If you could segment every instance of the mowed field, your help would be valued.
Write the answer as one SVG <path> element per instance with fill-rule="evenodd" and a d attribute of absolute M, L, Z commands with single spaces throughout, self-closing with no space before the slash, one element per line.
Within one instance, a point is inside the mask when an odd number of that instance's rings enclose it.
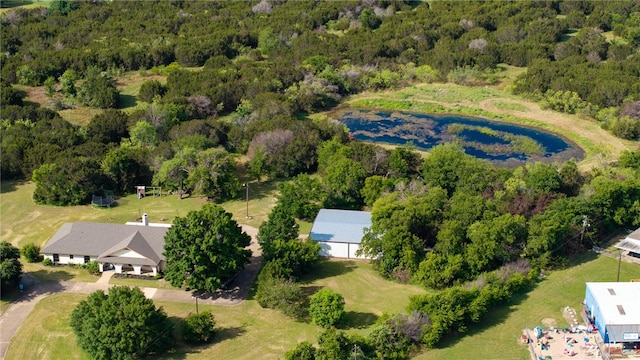
<path fill-rule="evenodd" d="M 261 308 L 255 300 L 250 299 L 235 306 L 212 306 L 200 304 L 199 311 L 210 310 L 215 316 L 218 332 L 212 345 L 186 348 L 177 338 L 178 347 L 175 352 L 159 357 L 169 359 L 281 359 L 286 351 L 293 348 L 301 341 L 315 342 L 321 329 L 311 323 L 298 322 L 284 316 L 280 312 Z M 402 285 L 382 279 L 366 262 L 328 261 L 317 266 L 316 271 L 305 279 L 304 284 L 311 291 L 327 286 L 341 293 L 345 298 L 346 319 L 349 325 L 341 326 L 344 330 L 365 335 L 379 316 L 385 313 L 401 313 L 407 305 L 411 295 L 425 293 L 421 288 L 410 285 Z M 76 338 L 69 326 L 69 319 L 73 308 L 86 296 L 74 294 L 57 294 L 44 299 L 35 308 L 12 340 L 5 359 L 87 359 L 76 344 Z M 195 311 L 195 304 L 158 302 L 175 322 Z"/>
<path fill-rule="evenodd" d="M 452 337 L 438 349 L 425 350 L 414 358 L 423 360 L 448 359 L 527 359 L 528 349 L 517 342 L 522 328 L 540 325 L 543 319 L 555 319 L 560 327 L 567 325 L 560 310 L 567 305 L 579 309 L 584 296 L 584 283 L 588 281 L 615 281 L 617 270 L 617 259 L 588 253 L 576 261 L 572 267 L 550 273 L 529 292 L 515 296 L 509 305 L 490 312 L 480 325 L 472 327 L 468 334 Z M 293 321 L 276 311 L 261 308 L 254 299 L 250 299 L 236 306 L 214 306 L 200 305 L 200 311 L 209 310 L 214 314 L 217 323 L 218 333 L 213 344 L 194 348 L 187 348 L 177 339 L 177 350 L 160 358 L 166 359 L 281 359 L 286 351 L 295 347 L 298 342 L 305 341 L 315 342 L 321 329 L 312 324 Z M 341 328 L 351 333 L 367 334 L 378 317 L 384 313 L 396 313 L 404 310 L 411 295 L 425 292 L 416 286 L 398 284 L 381 279 L 369 265 L 363 262 L 328 261 L 319 265 L 316 272 L 306 280 L 305 286 L 316 288 L 327 286 L 343 294 L 346 301 L 346 317 L 350 325 Z M 71 311 L 86 296 L 74 294 L 59 294 L 48 297 L 39 303 L 12 340 L 6 359 L 56 359 L 60 358 L 83 359 L 87 358 L 76 345 L 75 337 L 68 324 Z M 193 304 L 158 302 L 175 322 L 196 310 Z M 620 281 L 640 278 L 640 266 L 622 262 Z"/>

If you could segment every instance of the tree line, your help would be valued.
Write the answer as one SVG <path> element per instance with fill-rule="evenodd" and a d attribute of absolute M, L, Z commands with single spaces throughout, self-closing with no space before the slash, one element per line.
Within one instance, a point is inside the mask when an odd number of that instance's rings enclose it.
<path fill-rule="evenodd" d="M 638 138 L 638 112 L 632 110 L 639 100 L 637 51 L 640 41 L 637 25 L 640 5 L 633 1 L 608 2 L 566 1 L 431 3 L 387 0 L 355 2 L 293 2 L 263 1 L 259 3 L 173 2 L 154 4 L 153 16 L 142 3 L 71 1 L 53 1 L 49 9 L 12 9 L 2 17 L 1 78 L 9 82 L 30 85 L 55 85 L 67 89 L 72 74 L 88 83 L 74 97 L 67 97 L 60 106 L 71 106 L 75 103 L 105 108 L 116 107 L 114 89 L 108 85 L 115 75 L 128 71 L 170 68 L 166 94 L 160 94 L 163 102 L 187 106 L 191 117 L 228 114 L 236 110 L 243 100 L 254 104 L 262 94 L 278 94 L 293 112 L 307 112 L 333 105 L 349 94 L 398 86 L 410 80 L 429 81 L 450 79 L 467 83 L 465 68 L 490 75 L 500 64 L 529 67 L 512 90 L 540 99 L 554 96 L 547 91 L 574 93 L 584 104 L 579 110 L 597 119 L 617 135 L 627 138 Z M 180 70 L 179 66 L 204 68 L 198 72 Z"/>

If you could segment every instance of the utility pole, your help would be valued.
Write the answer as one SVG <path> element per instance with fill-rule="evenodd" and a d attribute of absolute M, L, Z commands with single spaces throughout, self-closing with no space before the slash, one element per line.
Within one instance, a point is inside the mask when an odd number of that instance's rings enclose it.
<path fill-rule="evenodd" d="M 249 219 L 250 219 L 249 212 L 249 184 L 247 183 L 243 183 L 244 188 L 245 186 L 246 194 L 246 218 Z"/>
<path fill-rule="evenodd" d="M 588 221 L 588 217 L 587 215 L 583 215 L 583 228 L 581 232 L 580 242 L 583 243 L 584 235 L 586 231 L 587 228 L 591 226 L 590 225 Z"/>
<path fill-rule="evenodd" d="M 620 275 L 621 261 L 622 250 L 619 249 L 619 257 L 617 273 L 617 277 L 616 282 L 619 282 Z"/>

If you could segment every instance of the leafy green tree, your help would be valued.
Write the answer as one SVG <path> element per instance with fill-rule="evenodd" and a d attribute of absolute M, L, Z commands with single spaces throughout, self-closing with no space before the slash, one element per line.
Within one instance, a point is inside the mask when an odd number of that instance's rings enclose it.
<path fill-rule="evenodd" d="M 19 68 L 16 72 L 16 76 L 18 77 L 18 81 L 20 85 L 37 86 L 38 84 L 38 75 L 29 65 L 25 64 Z"/>
<path fill-rule="evenodd" d="M 134 191 L 135 186 L 146 184 L 150 184 L 153 175 L 148 163 L 149 152 L 144 148 L 124 145 L 109 150 L 101 162 L 101 170 L 111 179 L 115 186 L 115 191 L 126 194 Z"/>
<path fill-rule="evenodd" d="M 328 288 L 323 288 L 313 295 L 310 299 L 309 313 L 316 324 L 322 327 L 327 328 L 334 325 L 340 321 L 344 314 L 344 297 L 340 294 Z"/>
<path fill-rule="evenodd" d="M 299 276 L 307 272 L 319 259 L 319 252 L 321 248 L 319 244 L 310 237 L 302 241 L 297 239 L 288 241 L 280 240 L 274 240 L 271 244 L 267 253 L 263 255 L 266 260 L 278 261 L 292 276 Z"/>
<path fill-rule="evenodd" d="M 316 349 L 310 342 L 305 341 L 298 343 L 295 349 L 287 351 L 285 354 L 285 360 L 315 360 Z"/>
<path fill-rule="evenodd" d="M 479 221 L 472 224 L 468 229 L 468 235 L 470 242 L 467 246 L 465 259 L 473 274 L 479 274 L 484 271 L 488 270 L 492 270 L 502 265 L 518 258 L 526 242 L 527 235 L 526 228 L 526 219 L 519 215 L 513 216 L 510 214 L 506 214 L 492 219 Z"/>
<path fill-rule="evenodd" d="M 44 85 L 45 91 L 45 95 L 50 98 L 54 95 L 55 91 L 55 87 L 56 81 L 54 77 L 49 77 L 45 80 Z"/>
<path fill-rule="evenodd" d="M 20 251 L 23 257 L 30 263 L 34 263 L 42 261 L 43 256 L 40 253 L 40 246 L 37 245 L 32 243 L 29 243 L 24 246 Z"/>
<path fill-rule="evenodd" d="M 80 157 L 74 157 L 67 159 L 61 159 L 57 163 L 45 164 L 34 170 L 32 178 L 36 185 L 36 188 L 33 194 L 33 198 L 36 203 L 64 206 L 86 204 L 91 201 L 91 195 L 101 189 L 104 185 L 108 185 L 106 178 L 99 165 L 95 159 Z"/>
<path fill-rule="evenodd" d="M 173 158 L 162 162 L 159 171 L 154 176 L 153 183 L 162 187 L 174 190 L 182 189 L 185 181 L 189 175 L 197 165 L 196 153 L 196 149 L 192 147 L 184 147 L 175 154 Z"/>
<path fill-rule="evenodd" d="M 415 150 L 411 144 L 397 147 L 390 152 L 388 160 L 389 164 L 389 175 L 393 178 L 409 178 L 418 174 L 421 158 L 419 154 Z"/>
<path fill-rule="evenodd" d="M 278 261 L 268 261 L 261 270 L 258 276 L 258 284 L 255 297 L 261 307 L 275 309 L 280 311 L 287 316 L 298 319 L 303 319 L 306 315 L 306 310 L 304 306 L 306 297 L 300 285 L 296 283 L 293 279 L 289 277 L 290 270 L 283 267 L 282 262 Z"/>
<path fill-rule="evenodd" d="M 156 129 L 153 125 L 146 121 L 143 120 L 139 121 L 129 129 L 130 140 L 133 145 L 138 146 L 156 146 L 158 142 Z"/>
<path fill-rule="evenodd" d="M 61 84 L 61 89 L 62 93 L 66 96 L 73 97 L 77 94 L 77 90 L 75 86 L 75 82 L 77 81 L 79 77 L 75 71 L 71 69 L 67 69 L 58 79 Z"/>
<path fill-rule="evenodd" d="M 111 77 L 105 73 L 101 72 L 97 67 L 89 67 L 86 72 L 86 75 L 82 83 L 82 85 L 78 93 L 78 99 L 82 105 L 100 108 L 114 108 L 117 104 L 119 96 L 119 93 L 115 86 Z"/>
<path fill-rule="evenodd" d="M 217 201 L 227 200 L 235 197 L 241 189 L 241 185 L 236 173 L 236 164 L 232 155 L 222 148 L 211 148 L 197 153 L 196 158 L 197 165 L 193 169 L 189 171 L 185 184 L 197 193 L 207 196 Z"/>
<path fill-rule="evenodd" d="M 119 144 L 122 138 L 126 137 L 129 133 L 128 126 L 128 118 L 127 114 L 121 111 L 113 109 L 107 109 L 92 118 L 86 128 L 87 137 L 106 144 L 113 143 Z"/>
<path fill-rule="evenodd" d="M 624 150 L 621 154 L 619 160 L 619 166 L 625 168 L 629 168 L 640 169 L 640 150 L 630 151 L 632 150 Z"/>
<path fill-rule="evenodd" d="M 280 205 L 276 205 L 269 214 L 267 221 L 263 222 L 260 226 L 257 238 L 262 249 L 263 255 L 267 261 L 271 259 L 273 250 L 271 248 L 272 243 L 276 240 L 288 241 L 297 240 L 299 235 L 299 226 L 296 222 L 289 209 Z"/>
<path fill-rule="evenodd" d="M 164 254 L 167 260 L 167 266 L 165 270 L 165 279 L 178 288 L 184 286 L 191 289 L 213 292 L 218 289 L 223 282 L 229 280 L 248 263 L 251 255 L 250 250 L 244 248 L 250 244 L 251 239 L 232 218 L 232 215 L 217 205 L 207 204 L 201 210 L 189 212 L 186 217 L 177 217 L 165 237 Z"/>
<path fill-rule="evenodd" d="M 196 344 L 201 343 L 208 343 L 212 341 L 215 334 L 215 321 L 214 317 L 210 311 L 205 311 L 203 312 L 189 315 L 181 322 L 182 334 L 183 337 L 187 342 Z"/>
<path fill-rule="evenodd" d="M 124 286 L 116 286 L 109 289 L 108 295 L 101 290 L 95 291 L 86 299 L 80 302 L 71 315 L 71 327 L 76 335 L 79 346 L 94 359 L 130 359 L 152 354 L 159 354 L 169 349 L 172 343 L 172 332 L 173 326 L 162 308 L 156 308 L 152 300 L 146 298 L 143 292 L 138 288 L 132 288 Z"/>
<path fill-rule="evenodd" d="M 378 175 L 374 175 L 366 178 L 361 193 L 362 196 L 366 205 L 371 207 L 374 203 L 385 191 L 389 191 L 393 189 L 394 184 L 393 180 Z"/>
<path fill-rule="evenodd" d="M 2 291 L 11 288 L 17 287 L 22 273 L 22 265 L 19 260 L 20 256 L 19 249 L 15 247 L 5 240 L 0 243 L 0 271 L 1 287 Z"/>
<path fill-rule="evenodd" d="M 152 102 L 156 96 L 162 97 L 166 92 L 166 88 L 157 80 L 148 80 L 141 84 L 140 89 L 138 95 L 138 100 L 146 102 Z"/>
<path fill-rule="evenodd" d="M 4 107 L 11 105 L 15 105 L 22 106 L 23 102 L 22 100 L 23 96 L 16 90 L 13 87 L 9 82 L 3 79 L 0 79 L 0 104 Z"/>
<path fill-rule="evenodd" d="M 360 191 L 363 187 L 366 176 L 366 172 L 359 163 L 346 158 L 342 158 L 337 160 L 327 168 L 326 175 L 323 179 L 325 189 L 328 195 L 325 201 L 326 207 L 336 208 L 355 209 L 361 207 L 362 203 L 362 198 Z"/>
<path fill-rule="evenodd" d="M 71 0 L 54 0 L 49 3 L 48 14 L 54 14 L 58 13 L 62 15 L 66 15 L 70 13 L 70 12 L 79 8 L 79 3 L 75 1 Z"/>
<path fill-rule="evenodd" d="M 371 8 L 365 8 L 361 13 L 359 19 L 363 27 L 370 29 L 374 29 L 378 28 L 381 22 L 381 21 L 375 13 L 373 9 Z"/>
<path fill-rule="evenodd" d="M 354 345 L 358 345 L 358 349 L 362 349 L 365 345 L 363 340 L 361 338 L 351 337 L 347 336 L 344 331 L 339 331 L 332 327 L 330 327 L 321 333 L 318 337 L 318 349 L 316 350 L 315 357 L 316 360 L 348 360 L 353 359 L 353 351 Z M 362 356 L 362 352 L 358 352 L 356 356 Z M 360 358 L 367 358 L 365 357 L 357 357 Z"/>
<path fill-rule="evenodd" d="M 299 174 L 291 180 L 278 184 L 278 189 L 280 193 L 277 199 L 278 205 L 285 208 L 290 209 L 291 213 L 297 218 L 309 221 L 314 219 L 322 206 L 326 197 L 321 181 L 316 177 L 306 174 Z"/>

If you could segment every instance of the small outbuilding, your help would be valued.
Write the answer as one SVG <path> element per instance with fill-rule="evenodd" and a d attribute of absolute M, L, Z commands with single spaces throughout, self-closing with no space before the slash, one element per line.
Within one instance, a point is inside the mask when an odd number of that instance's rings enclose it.
<path fill-rule="evenodd" d="M 113 267 L 117 273 L 132 271 L 136 274 L 149 273 L 154 275 L 163 270 L 166 262 L 163 254 L 164 248 L 164 240 L 169 224 L 157 224 L 149 223 L 145 213 L 141 222 L 132 222 L 125 224 L 78 222 L 64 224 L 48 242 L 41 251 L 44 256 L 57 264 L 85 264 L 91 261 L 97 261 L 101 272 Z"/>
<path fill-rule="evenodd" d="M 586 283 L 585 306 L 585 310 L 587 317 L 592 323 L 596 325 L 605 343 L 632 343 L 640 341 L 640 282 L 590 282 Z"/>
<path fill-rule="evenodd" d="M 321 245 L 320 255 L 325 257 L 348 258 L 366 258 L 363 256 L 357 256 L 356 252 L 359 248 L 366 229 L 371 227 L 371 213 L 363 211 L 328 209 L 321 209 L 315 219 L 309 236 Z"/>
<path fill-rule="evenodd" d="M 640 258 L 640 228 L 630 234 L 622 241 L 615 245 L 615 247 L 623 251 L 628 251 L 628 255 L 636 258 Z"/>

